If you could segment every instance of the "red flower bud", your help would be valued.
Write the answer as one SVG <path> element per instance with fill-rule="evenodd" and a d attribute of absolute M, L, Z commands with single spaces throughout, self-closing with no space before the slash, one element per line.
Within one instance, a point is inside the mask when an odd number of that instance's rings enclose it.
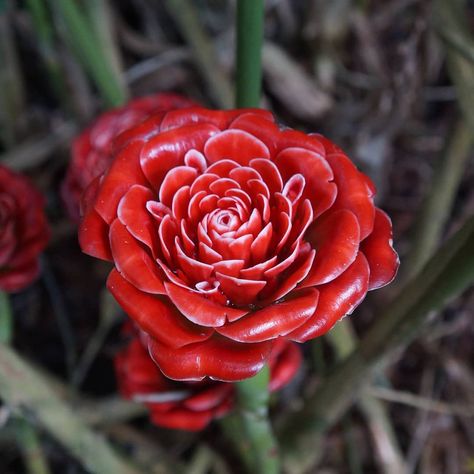
<path fill-rule="evenodd" d="M 16 292 L 23 289 L 36 279 L 39 274 L 39 254 L 45 247 L 50 237 L 50 233 L 44 212 L 44 198 L 24 176 L 13 172 L 0 164 L 0 289 L 7 292 Z"/>
<path fill-rule="evenodd" d="M 72 158 L 63 183 L 61 189 L 62 198 L 71 219 L 79 222 L 79 206 L 81 195 L 92 180 L 103 173 L 110 164 L 112 157 L 110 152 L 114 138 L 123 131 L 135 126 L 151 115 L 174 109 L 192 106 L 196 103 L 185 97 L 171 93 L 160 93 L 155 95 L 140 98 L 130 101 L 126 106 L 113 109 L 103 114 L 89 127 L 76 138 L 72 145 Z"/>
<path fill-rule="evenodd" d="M 84 196 L 85 215 L 81 225 L 79 236 L 83 252 L 115 263 L 108 280 L 109 289 L 128 314 L 150 337 L 149 348 L 155 361 L 167 377 L 183 380 L 199 380 L 207 376 L 217 380 L 234 381 L 251 377 L 262 368 L 279 337 L 301 342 L 322 335 L 345 315 L 351 313 L 364 298 L 368 290 L 381 287 L 393 279 L 398 267 L 398 257 L 392 247 L 391 224 L 387 215 L 373 205 L 374 187 L 368 177 L 361 173 L 342 151 L 325 138 L 278 127 L 271 113 L 255 109 L 216 111 L 199 108 L 188 108 L 154 116 L 117 137 L 112 151 L 113 161 L 107 173 L 93 181 Z"/>
<path fill-rule="evenodd" d="M 130 326 L 126 325 L 123 333 L 130 335 L 131 339 L 127 346 L 115 356 L 115 362 L 116 374 L 120 392 L 126 398 L 144 403 L 149 407 L 151 421 L 159 426 L 190 431 L 197 431 L 203 429 L 214 419 L 225 415 L 232 409 L 234 402 L 234 385 L 229 383 L 206 380 L 198 382 L 175 382 L 165 377 L 154 363 L 139 336 Z M 273 392 L 280 389 L 290 382 L 300 367 L 302 358 L 299 348 L 293 343 L 279 339 L 269 357 L 270 377 L 269 390 Z"/>

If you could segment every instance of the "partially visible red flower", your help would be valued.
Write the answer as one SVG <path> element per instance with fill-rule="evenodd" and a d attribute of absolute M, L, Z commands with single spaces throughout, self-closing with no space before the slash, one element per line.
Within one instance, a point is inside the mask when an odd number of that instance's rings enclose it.
<path fill-rule="evenodd" d="M 83 251 L 93 256 L 114 262 L 115 267 L 109 275 L 108 287 L 121 306 L 150 337 L 149 348 L 155 361 L 166 376 L 178 380 L 199 380 L 207 376 L 217 380 L 234 381 L 251 377 L 262 368 L 279 337 L 301 342 L 320 336 L 359 305 L 368 291 L 379 288 L 394 279 L 398 266 L 398 257 L 392 246 L 392 230 L 390 218 L 374 205 L 375 188 L 369 178 L 359 171 L 342 150 L 321 135 L 311 135 L 279 127 L 270 111 L 255 109 L 214 111 L 201 108 L 190 108 L 153 116 L 136 127 L 123 132 L 114 142 L 113 161 L 107 172 L 92 182 L 83 196 L 85 213 L 78 236 Z"/>
<path fill-rule="evenodd" d="M 29 285 L 39 275 L 39 254 L 45 247 L 50 237 L 50 233 L 44 211 L 44 198 L 33 186 L 27 178 L 10 170 L 4 166 L 0 164 L 0 289 L 7 292 L 17 292 Z"/>
<path fill-rule="evenodd" d="M 122 107 L 113 109 L 103 114 L 90 126 L 75 139 L 72 145 L 72 157 L 64 180 L 61 189 L 62 199 L 72 220 L 79 221 L 79 204 L 82 193 L 93 179 L 104 172 L 110 163 L 112 158 L 110 152 L 114 138 L 123 131 L 138 124 L 151 115 L 169 110 L 194 106 L 196 103 L 186 97 L 172 93 L 160 93 L 153 95 L 134 99 Z"/>
<path fill-rule="evenodd" d="M 115 367 L 120 393 L 126 398 L 145 403 L 149 408 L 151 421 L 155 424 L 163 427 L 193 431 L 201 430 L 213 420 L 226 414 L 232 409 L 234 402 L 234 385 L 230 383 L 212 381 L 208 379 L 200 382 L 175 382 L 165 377 L 153 361 L 138 334 L 131 331 L 127 324 L 124 333 L 132 336 L 127 346 L 115 356 Z M 290 382 L 300 367 L 302 359 L 300 351 L 296 344 L 279 339 L 276 344 L 269 359 L 270 377 L 269 390 L 273 392 L 280 389 Z"/>

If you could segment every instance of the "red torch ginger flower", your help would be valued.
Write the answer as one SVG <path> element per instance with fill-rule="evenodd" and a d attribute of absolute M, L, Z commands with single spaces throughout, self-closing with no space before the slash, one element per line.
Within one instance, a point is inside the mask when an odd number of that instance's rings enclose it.
<path fill-rule="evenodd" d="M 92 183 L 84 195 L 85 214 L 79 236 L 83 251 L 93 256 L 112 261 L 115 266 L 108 279 L 108 288 L 127 313 L 150 338 L 149 348 L 155 361 L 165 375 L 176 380 L 199 380 L 207 376 L 224 381 L 234 381 L 251 377 L 262 368 L 279 337 L 300 342 L 322 335 L 363 300 L 368 290 L 379 288 L 393 279 L 398 266 L 398 257 L 392 247 L 391 222 L 386 214 L 373 205 L 374 187 L 341 150 L 323 137 L 279 128 L 270 112 L 254 109 L 220 111 L 192 108 L 153 116 L 138 126 L 122 133 L 115 141 L 112 165 L 104 175 Z"/>
<path fill-rule="evenodd" d="M 145 403 L 149 409 L 151 421 L 155 424 L 163 427 L 193 431 L 203 430 L 213 419 L 226 415 L 233 407 L 235 389 L 233 384 L 207 380 L 199 382 L 175 382 L 166 378 L 155 364 L 137 334 L 134 334 L 126 347 L 115 356 L 115 366 L 118 384 L 121 394 L 126 398 Z M 301 353 L 296 344 L 279 339 L 274 348 L 269 359 L 270 377 L 269 390 L 273 392 L 280 389 L 290 382 L 300 367 L 302 358 Z M 125 333 L 131 332 L 127 326 Z"/>
<path fill-rule="evenodd" d="M 13 172 L 0 164 L 0 290 L 8 292 L 16 292 L 22 290 L 36 279 L 39 273 L 39 254 L 45 247 L 49 239 L 50 234 L 44 211 L 44 198 L 24 176 Z"/>
<path fill-rule="evenodd" d="M 193 101 L 180 95 L 172 93 L 158 93 L 158 94 L 135 99 L 131 101 L 123 107 L 113 109 L 105 113 L 75 139 L 72 145 L 72 158 L 64 181 L 61 190 L 63 201 L 72 220 L 79 221 L 79 206 L 81 195 L 92 180 L 103 173 L 109 165 L 112 157 L 111 150 L 113 138 L 125 130 L 137 125 L 151 115 L 174 109 L 189 107 L 196 105 Z"/>

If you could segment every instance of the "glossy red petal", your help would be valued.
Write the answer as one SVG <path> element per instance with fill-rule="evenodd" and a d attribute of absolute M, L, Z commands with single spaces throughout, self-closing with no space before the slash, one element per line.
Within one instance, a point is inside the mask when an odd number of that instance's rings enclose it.
<path fill-rule="evenodd" d="M 278 126 L 274 122 L 274 118 L 270 112 L 268 112 L 268 116 L 258 116 L 254 114 L 248 113 L 243 114 L 238 117 L 230 124 L 229 128 L 243 130 L 255 136 L 265 143 L 272 155 L 274 154 L 277 149 L 277 144 L 278 136 L 280 132 Z"/>
<path fill-rule="evenodd" d="M 278 137 L 278 150 L 280 151 L 289 148 L 297 147 L 312 151 L 324 159 L 326 152 L 323 144 L 318 136 L 307 135 L 304 133 L 297 130 L 288 129 L 281 132 Z"/>
<path fill-rule="evenodd" d="M 369 291 L 385 286 L 394 279 L 398 269 L 399 263 L 399 258 L 392 245 L 392 229 L 391 220 L 385 212 L 377 208 L 376 211 L 373 232 L 361 243 L 361 250 L 366 257 L 370 268 Z"/>
<path fill-rule="evenodd" d="M 132 143 L 121 150 L 114 160 L 106 175 L 104 176 L 96 198 L 94 207 L 98 213 L 106 223 L 110 224 L 115 219 L 118 205 L 124 194 L 134 185 L 141 185 L 147 187 L 149 185 L 141 169 L 139 159 L 139 154 L 142 147 L 142 143 Z"/>
<path fill-rule="evenodd" d="M 109 232 L 111 250 L 116 268 L 122 275 L 126 279 L 140 290 L 150 293 L 159 294 L 166 294 L 159 269 L 154 261 L 118 219 L 116 219 L 110 227 L 110 234 Z"/>
<path fill-rule="evenodd" d="M 346 315 L 351 313 L 361 302 L 365 297 L 368 290 L 369 272 L 369 267 L 366 258 L 360 252 L 353 264 L 341 275 L 336 279 L 325 285 L 318 287 L 320 293 L 319 298 L 319 302 L 315 312 L 303 325 L 288 335 L 288 338 L 297 342 L 304 342 L 324 334 L 331 329 L 333 325 Z"/>
<path fill-rule="evenodd" d="M 222 159 L 230 159 L 242 165 L 246 165 L 254 158 L 269 158 L 269 151 L 265 144 L 249 133 L 239 130 L 226 130 L 210 138 L 205 145 L 204 152 L 207 159 L 210 163 L 214 163 Z"/>
<path fill-rule="evenodd" d="M 79 227 L 78 236 L 79 244 L 83 252 L 91 256 L 101 259 L 109 261 L 113 260 L 112 254 L 110 249 L 109 236 L 109 227 L 97 212 L 93 208 L 83 218 Z"/>
<path fill-rule="evenodd" d="M 209 410 L 194 412 L 188 409 L 179 407 L 175 407 L 165 413 L 152 407 L 150 417 L 152 422 L 157 425 L 166 428 L 195 432 L 203 430 L 212 420 L 214 416 L 213 410 Z"/>
<path fill-rule="evenodd" d="M 165 283 L 166 290 L 169 297 L 173 303 L 183 315 L 191 321 L 197 324 L 208 327 L 216 327 L 224 325 L 228 318 L 239 318 L 246 314 L 248 310 L 232 308 L 218 304 L 190 290 L 185 289 L 170 283 Z"/>
<path fill-rule="evenodd" d="M 375 210 L 373 202 L 373 190 L 367 184 L 367 179 L 345 155 L 341 154 L 330 154 L 326 157 L 334 172 L 334 179 L 338 189 L 337 198 L 333 205 L 333 209 L 347 209 L 354 213 L 359 221 L 360 231 L 360 239 L 363 240 L 371 233 L 373 228 L 375 215 Z"/>
<path fill-rule="evenodd" d="M 273 304 L 262 309 L 249 314 L 244 318 L 216 329 L 216 331 L 225 336 L 238 342 L 249 343 L 261 342 L 281 336 L 285 336 L 303 324 L 314 312 L 318 303 L 318 291 L 315 289 L 304 290 L 296 295 L 291 299 L 278 303 Z"/>
<path fill-rule="evenodd" d="M 186 166 L 177 166 L 169 170 L 162 182 L 159 191 L 159 201 L 170 208 L 174 196 L 178 190 L 188 185 L 191 185 L 199 173 L 196 169 Z"/>
<path fill-rule="evenodd" d="M 249 344 L 238 343 L 227 338 L 215 336 L 204 342 L 188 345 L 176 350 L 172 350 L 156 341 L 150 339 L 149 346 L 151 355 L 164 374 L 169 378 L 176 380 L 200 380 L 207 376 L 213 379 L 229 382 L 239 381 L 253 376 L 262 369 L 272 349 L 273 341 L 266 341 L 261 343 Z"/>
<path fill-rule="evenodd" d="M 117 270 L 112 270 L 107 281 L 107 287 L 117 301 L 124 310 L 137 324 L 141 329 L 162 343 L 172 348 L 177 348 L 206 340 L 212 335 L 213 331 L 208 328 L 194 325 L 176 311 L 173 306 L 164 302 L 158 297 L 140 291 L 121 276 Z"/>
<path fill-rule="evenodd" d="M 316 250 L 312 250 L 301 258 L 282 275 L 281 282 L 276 289 L 271 292 L 269 296 L 265 295 L 265 299 L 268 301 L 275 301 L 285 296 L 299 284 L 307 275 L 310 269 L 316 254 Z"/>
<path fill-rule="evenodd" d="M 202 124 L 200 125 L 186 125 L 179 129 L 174 129 L 163 132 L 150 139 L 143 147 L 140 154 L 140 161 L 143 172 L 153 186 L 155 190 L 158 190 L 165 176 L 171 169 L 184 164 L 184 157 L 187 151 L 191 149 L 202 150 L 205 143 L 210 137 L 219 131 L 214 125 Z"/>
<path fill-rule="evenodd" d="M 148 201 L 152 200 L 154 196 L 150 189 L 139 185 L 133 185 L 120 201 L 117 212 L 117 215 L 120 221 L 135 238 L 146 245 L 152 250 L 156 248 L 157 242 L 156 221 L 148 211 L 146 207 Z"/>
<path fill-rule="evenodd" d="M 233 387 L 231 384 L 221 383 L 214 383 L 214 384 L 202 390 L 183 401 L 183 406 L 194 411 L 202 411 L 216 408 L 228 397 L 232 396 L 233 391 Z"/>
<path fill-rule="evenodd" d="M 326 283 L 336 278 L 350 266 L 357 256 L 359 249 L 360 233 L 359 224 L 355 215 L 350 210 L 340 209 L 342 210 L 331 212 L 316 221 L 308 230 L 305 236 L 305 240 L 311 244 L 316 251 L 316 255 L 311 270 L 302 285 L 304 287 L 318 285 Z"/>
<path fill-rule="evenodd" d="M 253 303 L 256 299 L 258 294 L 266 284 L 266 281 L 247 280 L 228 276 L 218 272 L 216 272 L 216 279 L 220 282 L 222 290 L 233 303 L 239 305 L 247 305 Z"/>
<path fill-rule="evenodd" d="M 306 183 L 303 194 L 303 198 L 310 200 L 314 213 L 315 218 L 331 207 L 336 199 L 337 191 L 337 187 L 332 181 L 334 178 L 333 172 L 327 161 L 318 153 L 303 148 L 295 147 L 293 148 L 287 148 L 280 152 L 274 160 L 273 160 L 283 177 L 284 181 L 288 181 L 293 175 L 300 174 L 304 176 Z"/>
<path fill-rule="evenodd" d="M 274 363 L 270 362 L 270 379 L 268 388 L 271 393 L 281 389 L 292 380 L 300 368 L 302 361 L 302 356 L 301 351 L 297 345 L 285 341 L 284 348 L 280 354 L 279 353 L 276 360 Z"/>

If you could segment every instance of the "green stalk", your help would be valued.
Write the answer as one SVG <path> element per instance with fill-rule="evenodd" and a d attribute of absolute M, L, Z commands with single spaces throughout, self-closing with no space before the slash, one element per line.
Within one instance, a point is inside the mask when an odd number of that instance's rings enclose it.
<path fill-rule="evenodd" d="M 112 448 L 103 436 L 100 436 L 87 427 L 84 421 L 78 417 L 72 408 L 60 399 L 51 386 L 40 373 L 6 344 L 0 342 L 0 398 L 19 415 L 31 417 L 44 429 L 48 432 L 78 460 L 89 473 L 96 474 L 112 473 L 117 474 L 139 474 L 139 470 L 120 457 Z"/>
<path fill-rule="evenodd" d="M 240 435 L 250 444 L 250 455 L 245 457 L 246 461 L 253 464 L 251 471 L 261 474 L 277 474 L 280 470 L 278 448 L 272 430 L 268 414 L 269 394 L 268 388 L 269 376 L 269 370 L 267 366 L 254 377 L 243 381 L 236 384 L 237 402 L 242 428 Z M 236 83 L 236 107 L 258 107 L 260 102 L 262 73 L 261 59 L 263 38 L 264 10 L 263 0 L 238 0 L 237 13 L 237 60 Z M 242 451 L 246 447 L 239 443 L 237 447 Z"/>
<path fill-rule="evenodd" d="M 24 462 L 28 474 L 51 474 L 42 449 L 38 435 L 34 427 L 26 419 L 16 416 L 13 420 L 14 429 L 18 444 L 23 454 Z M 13 336 L 13 324 L 12 311 L 8 294 L 0 290 L 0 344 L 10 344 Z"/>
<path fill-rule="evenodd" d="M 244 431 L 241 435 L 245 437 L 250 446 L 251 453 L 251 459 L 253 459 L 253 468 L 250 472 L 255 472 L 261 474 L 275 474 L 280 472 L 277 443 L 273 435 L 268 415 L 269 391 L 268 393 L 269 371 L 267 366 L 252 378 L 243 381 L 236 384 L 237 397 L 238 401 L 238 408 Z"/>
<path fill-rule="evenodd" d="M 65 105 L 66 109 L 71 109 L 70 97 L 68 96 L 67 89 L 62 68 L 58 59 L 55 43 L 54 33 L 49 13 L 43 0 L 27 0 L 27 6 L 29 11 L 37 34 L 38 44 L 38 49 L 43 59 L 51 84 L 53 90 L 59 100 Z"/>
<path fill-rule="evenodd" d="M 387 362 L 387 358 L 395 349 L 410 342 L 422 327 L 431 311 L 438 310 L 461 293 L 474 282 L 474 217 L 471 217 L 458 232 L 454 234 L 428 262 L 419 275 L 409 281 L 383 314 L 379 315 L 375 324 L 361 340 L 356 350 L 331 373 L 316 392 L 308 399 L 304 407 L 290 419 L 282 429 L 282 445 L 285 449 L 285 464 L 289 471 L 296 473 L 304 472 L 314 464 L 314 441 L 340 418 L 350 406 L 352 401 L 376 368 Z"/>
<path fill-rule="evenodd" d="M 123 85 L 116 76 L 113 68 L 103 50 L 95 32 L 87 17 L 74 0 L 66 0 L 56 1 L 50 0 L 51 6 L 57 14 L 58 18 L 63 22 L 64 29 L 64 33 L 73 49 L 96 84 L 103 98 L 108 106 L 113 107 L 122 105 L 126 100 L 126 92 Z"/>
<path fill-rule="evenodd" d="M 264 12 L 264 0 L 238 0 L 237 11 L 237 59 L 236 82 L 236 107 L 260 107 L 262 75 L 261 55 L 263 40 Z"/>

